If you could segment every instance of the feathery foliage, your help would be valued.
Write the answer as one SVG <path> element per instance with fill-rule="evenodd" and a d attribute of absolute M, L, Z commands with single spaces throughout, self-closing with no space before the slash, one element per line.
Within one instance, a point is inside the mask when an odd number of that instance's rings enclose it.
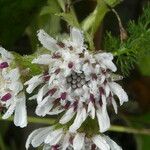
<path fill-rule="evenodd" d="M 150 65 L 148 60 L 150 59 L 150 28 L 149 30 L 150 24 L 150 3 L 148 6 L 143 9 L 143 15 L 140 17 L 139 18 L 137 22 L 133 21 L 130 21 L 126 30 L 127 30 L 128 34 L 128 38 L 122 42 L 121 41 L 119 38 L 119 37 L 112 36 L 112 34 L 111 33 L 107 33 L 107 34 L 104 41 L 104 48 L 113 53 L 116 57 L 116 62 L 118 66 L 121 70 L 124 76 L 128 76 L 130 72 L 130 70 L 134 68 L 135 64 L 139 66 L 139 68 L 144 75 L 149 75 L 150 73 L 150 71 L 147 65 Z M 143 63 L 147 64 L 146 67 Z"/>

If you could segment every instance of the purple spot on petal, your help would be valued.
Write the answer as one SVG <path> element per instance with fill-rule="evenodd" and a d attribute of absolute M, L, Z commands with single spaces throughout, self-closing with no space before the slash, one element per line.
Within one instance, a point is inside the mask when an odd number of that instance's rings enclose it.
<path fill-rule="evenodd" d="M 71 102 L 69 101 L 67 101 L 64 107 L 66 109 L 68 109 L 70 105 Z"/>
<path fill-rule="evenodd" d="M 48 94 L 52 95 L 51 96 L 58 90 L 55 88 L 51 89 L 48 91 Z"/>
<path fill-rule="evenodd" d="M 59 145 L 53 145 L 52 148 L 52 150 L 59 150 Z"/>
<path fill-rule="evenodd" d="M 78 101 L 76 101 L 73 103 L 74 111 L 76 111 L 78 106 Z"/>
<path fill-rule="evenodd" d="M 104 88 L 100 87 L 99 88 L 100 95 L 104 95 L 105 93 Z"/>
<path fill-rule="evenodd" d="M 68 65 L 69 68 L 71 69 L 73 66 L 73 62 L 70 62 Z"/>
<path fill-rule="evenodd" d="M 59 68 L 55 70 L 55 74 L 59 74 L 61 69 Z"/>
<path fill-rule="evenodd" d="M 94 144 L 91 145 L 91 150 L 96 150 L 96 145 Z"/>
<path fill-rule="evenodd" d="M 54 104 L 55 105 L 59 104 L 60 100 L 60 98 L 56 98 L 58 99 L 55 99 Z"/>
<path fill-rule="evenodd" d="M 93 103 L 95 103 L 95 99 L 93 94 L 90 94 L 90 101 Z"/>
<path fill-rule="evenodd" d="M 44 81 L 49 81 L 50 77 L 51 76 L 47 74 L 45 75 L 44 75 L 43 79 L 44 77 Z"/>
<path fill-rule="evenodd" d="M 64 100 L 66 99 L 67 93 L 65 92 L 64 91 L 61 95 L 61 99 Z"/>
<path fill-rule="evenodd" d="M 7 62 L 4 62 L 0 63 L 0 69 L 7 68 L 9 66 Z"/>
<path fill-rule="evenodd" d="M 100 95 L 99 104 L 102 108 L 102 106 L 103 104 L 101 96 Z"/>
<path fill-rule="evenodd" d="M 95 80 L 97 80 L 97 75 L 93 73 L 92 75 L 92 79 Z"/>
<path fill-rule="evenodd" d="M 60 54 L 58 53 L 53 53 L 52 59 L 53 57 L 53 59 L 57 59 L 61 58 Z"/>
<path fill-rule="evenodd" d="M 9 93 L 5 94 L 1 99 L 3 101 L 7 101 L 8 100 L 13 96 Z"/>
<path fill-rule="evenodd" d="M 61 47 L 62 48 L 66 47 L 64 46 L 66 45 L 62 42 L 57 42 L 57 45 Z"/>

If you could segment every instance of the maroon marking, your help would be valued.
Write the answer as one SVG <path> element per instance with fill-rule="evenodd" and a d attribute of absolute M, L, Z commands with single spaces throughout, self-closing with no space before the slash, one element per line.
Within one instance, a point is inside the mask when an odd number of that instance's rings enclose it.
<path fill-rule="evenodd" d="M 13 96 L 9 93 L 5 94 L 4 96 L 2 96 L 1 100 L 6 102 L 8 100 Z"/>
<path fill-rule="evenodd" d="M 60 94 L 62 95 L 59 97 L 63 100 L 65 100 L 67 95 L 67 94 L 68 93 L 64 92 Z"/>
<path fill-rule="evenodd" d="M 4 62 L 0 63 L 0 69 L 7 68 L 9 66 L 7 62 Z"/>
<path fill-rule="evenodd" d="M 105 93 L 104 88 L 100 87 L 99 86 L 99 91 L 100 95 L 104 95 Z"/>
<path fill-rule="evenodd" d="M 58 145 L 54 145 L 50 148 L 52 148 L 52 150 L 59 150 L 59 145 L 57 144 Z"/>
<path fill-rule="evenodd" d="M 70 137 L 69 140 L 69 141 L 72 146 L 73 142 L 73 137 Z"/>
<path fill-rule="evenodd" d="M 96 145 L 94 144 L 91 145 L 91 150 L 96 150 Z"/>
<path fill-rule="evenodd" d="M 69 62 L 68 67 L 71 69 L 73 66 L 74 65 L 73 62 Z"/>
<path fill-rule="evenodd" d="M 99 104 L 102 108 L 103 102 L 102 101 L 102 97 L 100 95 Z"/>
<path fill-rule="evenodd" d="M 102 72 L 105 76 L 107 71 L 104 69 L 102 69 Z"/>
<path fill-rule="evenodd" d="M 53 103 L 55 104 L 53 105 L 55 105 L 59 104 L 60 100 L 60 98 L 56 98 L 58 99 L 55 99 Z"/>
<path fill-rule="evenodd" d="M 73 48 L 72 46 L 71 46 L 68 47 L 72 52 Z"/>
<path fill-rule="evenodd" d="M 61 69 L 59 68 L 57 69 L 56 69 L 54 73 L 57 74 L 59 74 Z"/>
<path fill-rule="evenodd" d="M 44 97 L 45 97 L 49 95 L 53 96 L 52 95 L 58 90 L 55 88 L 50 89 L 47 93 L 46 93 Z"/>
<path fill-rule="evenodd" d="M 76 111 L 78 106 L 78 101 L 76 101 L 73 103 L 74 111 Z"/>
<path fill-rule="evenodd" d="M 61 58 L 61 55 L 58 53 L 53 53 L 52 57 L 53 59 L 57 59 Z"/>
<path fill-rule="evenodd" d="M 97 75 L 94 73 L 91 75 L 93 80 L 97 80 Z"/>
<path fill-rule="evenodd" d="M 62 42 L 57 42 L 57 45 L 61 47 L 62 48 L 66 47 L 64 46 L 66 45 Z"/>
<path fill-rule="evenodd" d="M 93 103 L 95 103 L 95 99 L 93 94 L 90 93 L 90 101 Z"/>
<path fill-rule="evenodd" d="M 43 76 L 44 80 L 45 81 L 49 81 L 50 77 L 50 75 L 45 75 Z"/>
<path fill-rule="evenodd" d="M 70 101 L 67 101 L 65 107 L 64 105 L 64 109 L 68 109 L 71 103 Z"/>
<path fill-rule="evenodd" d="M 84 58 L 84 53 L 80 53 L 79 56 L 79 58 Z"/>

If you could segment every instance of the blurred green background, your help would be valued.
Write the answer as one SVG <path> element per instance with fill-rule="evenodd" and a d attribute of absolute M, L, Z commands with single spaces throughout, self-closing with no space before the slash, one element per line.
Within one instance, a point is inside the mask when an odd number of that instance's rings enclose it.
<path fill-rule="evenodd" d="M 60 5 L 62 0 L 0 0 L 0 44 L 4 47 L 9 50 L 18 52 L 22 55 L 27 54 L 32 54 L 39 47 L 39 43 L 37 39 L 36 34 L 38 29 L 42 28 L 50 34 L 55 37 L 59 36 L 62 33 L 67 31 L 67 24 L 57 14 L 62 12 Z M 124 79 L 124 83 L 125 88 L 128 93 L 131 101 L 120 108 L 119 117 L 114 117 L 112 113 L 112 122 L 113 124 L 149 129 L 150 127 L 150 58 L 150 36 L 148 35 L 144 41 L 146 42 L 145 47 L 141 44 L 141 50 L 143 46 L 147 54 L 139 58 L 138 62 L 133 69 L 130 69 L 130 74 Z M 0 121 L 0 150 L 25 150 L 24 146 L 26 138 L 32 130 L 41 126 L 40 124 L 29 124 L 27 128 L 23 129 L 17 128 L 14 126 L 12 122 L 4 121 Z M 111 43 L 110 40 L 106 40 L 106 32 L 111 32 L 114 37 L 119 37 L 119 28 L 117 20 L 115 16 L 111 11 L 106 15 L 102 24 L 95 35 L 94 41 L 97 49 L 108 49 L 112 47 L 115 42 Z M 148 5 L 148 0 L 125 0 L 115 8 L 120 16 L 123 26 L 128 29 L 129 20 L 134 20 L 138 24 L 138 19 L 143 13 L 143 7 Z M 146 135 L 131 134 L 123 133 L 109 132 L 110 136 L 118 143 L 123 147 L 123 150 L 150 150 L 150 136 Z M 94 10 L 97 1 L 91 0 L 75 0 L 71 2 L 75 9 L 79 21 L 81 21 Z M 33 115 L 35 105 L 33 101 L 28 107 L 29 115 Z M 139 30 L 138 34 L 143 31 Z M 149 13 L 150 15 L 150 8 Z"/>

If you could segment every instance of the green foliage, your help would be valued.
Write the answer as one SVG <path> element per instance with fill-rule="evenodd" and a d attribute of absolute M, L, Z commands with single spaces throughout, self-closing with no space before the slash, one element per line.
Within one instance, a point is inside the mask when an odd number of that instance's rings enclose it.
<path fill-rule="evenodd" d="M 59 17 L 55 15 L 61 13 L 61 9 L 59 3 L 55 0 L 48 0 L 45 6 L 43 7 L 42 8 L 38 15 L 33 20 L 30 26 L 28 27 L 27 32 L 29 36 L 32 46 L 32 49 L 36 50 L 37 48 L 37 42 L 38 44 L 37 36 L 37 32 L 39 29 L 43 29 L 49 34 L 53 36 L 55 36 L 59 33 L 60 33 L 61 28 L 60 21 L 60 17 Z"/>
<path fill-rule="evenodd" d="M 113 52 L 116 57 L 116 61 L 122 72 L 125 76 L 129 75 L 130 70 L 136 65 L 134 64 L 138 65 L 138 66 L 140 70 L 143 75 L 150 75 L 150 70 L 148 66 L 149 65 L 150 67 L 150 61 L 149 63 L 150 55 L 150 31 L 149 27 L 150 23 L 150 5 L 147 5 L 149 6 L 145 8 L 143 12 L 143 15 L 138 19 L 137 24 L 135 21 L 131 21 L 129 22 L 127 30 L 128 34 L 128 39 L 123 42 L 122 43 L 118 37 L 115 37 L 110 34 L 112 33 L 107 33 L 106 38 L 105 36 L 104 48 L 108 50 L 109 51 Z"/>
<path fill-rule="evenodd" d="M 21 37 L 24 32 L 26 28 L 31 22 L 33 18 L 37 15 L 37 13 L 44 4 L 45 4 L 46 0 L 7 0 L 0 0 L 0 44 L 7 48 L 7 47 L 9 48 Z"/>

